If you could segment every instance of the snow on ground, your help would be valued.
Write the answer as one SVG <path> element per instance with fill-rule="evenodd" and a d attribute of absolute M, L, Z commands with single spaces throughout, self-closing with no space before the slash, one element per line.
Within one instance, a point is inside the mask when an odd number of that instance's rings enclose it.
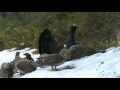
<path fill-rule="evenodd" d="M 68 61 L 61 65 L 57 67 L 60 70 L 58 71 L 53 71 L 50 66 L 47 66 L 43 68 L 37 67 L 37 70 L 30 73 L 28 73 L 22 76 L 19 75 L 19 73 L 15 74 L 14 75 L 12 78 L 119 78 L 120 76 L 120 47 L 112 47 L 108 49 L 107 49 L 105 53 L 97 53 L 90 56 L 86 56 L 81 58 L 81 59 L 74 60 L 72 61 Z M 30 53 L 35 60 L 39 57 L 39 54 L 33 54 L 33 52 L 37 49 L 24 48 L 26 49 L 19 50 L 15 50 L 15 48 L 12 49 L 4 50 L 0 52 L 0 65 L 4 62 L 8 62 L 12 61 L 15 57 L 15 54 L 17 51 L 21 52 L 20 55 L 20 57 L 26 57 L 23 54 L 27 52 L 28 53 Z"/>

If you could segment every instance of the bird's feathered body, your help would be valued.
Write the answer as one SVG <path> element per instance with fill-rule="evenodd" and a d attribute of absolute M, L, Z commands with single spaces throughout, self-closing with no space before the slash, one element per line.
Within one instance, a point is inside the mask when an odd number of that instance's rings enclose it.
<path fill-rule="evenodd" d="M 66 47 L 69 48 L 73 45 L 75 45 L 74 34 L 76 30 L 77 26 L 73 24 L 70 28 L 69 31 L 67 38 L 62 44 L 58 44 L 57 41 L 56 42 L 52 33 L 49 29 L 45 29 L 41 34 L 39 38 L 39 53 L 41 54 L 45 53 L 50 54 L 56 54 L 60 52 L 60 50 L 64 48 L 64 45 L 68 46 Z"/>
<path fill-rule="evenodd" d="M 34 64 L 34 61 L 27 60 L 25 59 L 26 60 L 21 60 L 16 63 L 15 62 L 15 67 L 21 74 L 25 74 L 36 70 L 36 68 Z"/>
<path fill-rule="evenodd" d="M 3 63 L 1 66 L 0 73 L 0 77 L 3 78 L 9 78 L 13 76 L 13 69 L 10 63 Z"/>
<path fill-rule="evenodd" d="M 49 29 L 45 29 L 41 34 L 39 38 L 39 53 L 41 54 L 45 53 L 49 54 L 54 53 L 54 50 L 58 47 L 58 43 L 55 41 L 51 31 Z"/>
<path fill-rule="evenodd" d="M 71 60 L 78 59 L 82 57 L 85 52 L 85 48 L 84 45 L 74 45 L 69 48 L 69 52 L 71 57 Z"/>
<path fill-rule="evenodd" d="M 69 59 L 69 54 L 67 50 L 66 48 L 66 50 L 64 49 L 65 50 L 62 49 L 59 54 L 42 54 L 38 59 L 36 62 L 37 63 L 45 65 L 50 65 L 52 68 L 53 69 L 57 70 L 56 69 L 56 67 L 62 64 L 67 60 Z M 54 66 L 55 68 L 53 68 Z"/>
<path fill-rule="evenodd" d="M 69 30 L 67 38 L 63 43 L 63 44 L 67 46 L 68 50 L 71 46 L 75 45 L 75 41 L 74 36 L 77 26 L 73 24 L 74 25 L 71 25 Z"/>
<path fill-rule="evenodd" d="M 21 65 L 22 65 L 22 67 L 26 67 L 27 69 L 27 66 L 23 66 L 26 65 L 25 62 L 26 64 L 26 62 L 23 61 L 33 61 L 34 61 L 30 54 L 28 53 L 23 54 L 27 57 L 23 58 L 22 58 L 18 55 L 20 55 L 20 52 L 16 52 L 15 59 L 11 62 L 9 63 L 12 65 L 14 73 L 17 73 L 17 71 L 21 70 L 17 68 L 16 67 L 15 65 L 19 63 L 20 63 L 19 66 Z M 24 64 L 20 64 L 23 62 L 24 62 L 24 63 Z M 28 67 L 28 68 L 29 68 L 30 67 Z M 20 67 L 19 67 L 19 68 L 20 68 Z"/>

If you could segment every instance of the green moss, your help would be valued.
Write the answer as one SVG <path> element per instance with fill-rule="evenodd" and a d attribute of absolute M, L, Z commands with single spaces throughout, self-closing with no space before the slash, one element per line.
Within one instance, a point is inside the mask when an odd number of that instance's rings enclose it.
<path fill-rule="evenodd" d="M 117 45 L 116 38 L 112 36 L 114 30 L 120 27 L 120 21 L 119 23 L 120 18 L 120 14 L 117 12 L 21 12 L 20 15 L 21 19 L 20 20 L 16 19 L 12 20 L 6 18 L 2 18 L 0 15 L 0 50 L 2 50 L 7 48 L 11 48 L 15 47 L 20 48 L 28 47 L 26 46 L 33 48 L 38 48 L 38 40 L 39 36 L 41 33 L 45 28 L 49 28 L 53 33 L 55 37 L 56 40 L 60 43 L 66 39 L 70 25 L 74 23 L 77 23 L 78 27 L 76 32 L 75 35 L 76 44 L 83 43 L 88 46 L 88 47 L 98 49 L 96 50 L 105 49 Z"/>

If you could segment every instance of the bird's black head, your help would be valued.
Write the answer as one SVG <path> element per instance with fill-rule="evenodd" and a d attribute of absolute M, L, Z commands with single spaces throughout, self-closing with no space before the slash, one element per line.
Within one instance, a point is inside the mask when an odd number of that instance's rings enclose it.
<path fill-rule="evenodd" d="M 34 61 L 29 53 L 26 53 L 24 54 L 28 60 L 30 60 Z"/>
<path fill-rule="evenodd" d="M 72 24 L 70 27 L 70 31 L 73 32 L 75 32 L 77 28 L 77 24 Z"/>

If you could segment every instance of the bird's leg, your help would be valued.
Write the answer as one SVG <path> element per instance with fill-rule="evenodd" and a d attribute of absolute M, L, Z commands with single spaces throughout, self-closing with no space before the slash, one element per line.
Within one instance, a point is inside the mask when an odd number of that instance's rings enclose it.
<path fill-rule="evenodd" d="M 58 71 L 57 70 L 56 66 L 51 66 L 54 71 Z"/>
<path fill-rule="evenodd" d="M 57 70 L 56 65 L 54 69 L 56 72 Z"/>
<path fill-rule="evenodd" d="M 50 67 L 54 70 L 53 66 Z"/>

